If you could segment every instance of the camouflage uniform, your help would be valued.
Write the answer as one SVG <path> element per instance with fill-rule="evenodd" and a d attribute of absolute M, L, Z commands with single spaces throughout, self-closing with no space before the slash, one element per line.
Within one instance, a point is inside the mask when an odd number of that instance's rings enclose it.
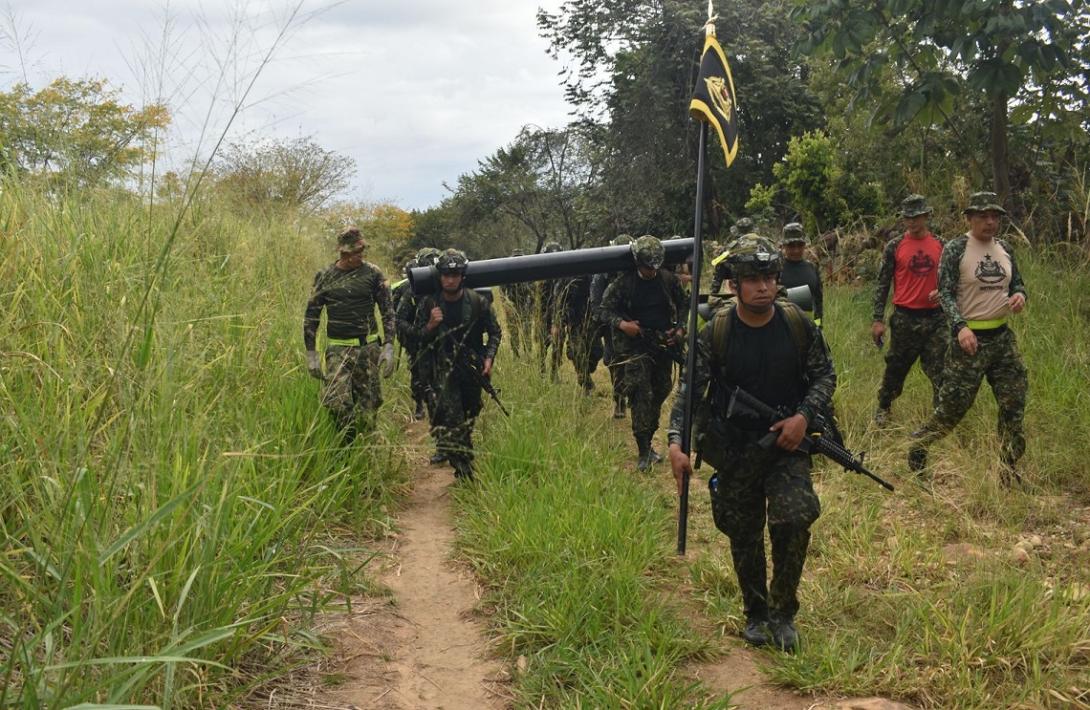
<path fill-rule="evenodd" d="M 323 308 L 327 314 L 327 334 L 330 340 L 325 353 L 326 373 L 321 401 L 331 412 L 348 440 L 354 437 L 357 426 L 362 423 L 367 428 L 373 426 L 374 415 L 382 401 L 379 375 L 380 339 L 375 322 L 374 309 L 378 306 L 387 343 L 392 343 L 394 331 L 394 318 L 391 293 L 383 275 L 377 266 L 365 261 L 360 267 L 344 272 L 335 263 L 316 274 L 311 297 L 308 301 L 304 317 L 304 342 L 308 353 L 315 350 L 317 333 Z"/>
<path fill-rule="evenodd" d="M 782 332 L 789 329 L 786 309 L 797 309 L 794 305 L 778 301 L 772 321 L 752 331 L 781 328 L 780 342 L 790 342 L 791 352 L 758 353 L 756 357 L 769 365 L 770 371 L 759 374 L 732 371 L 728 345 L 714 342 L 714 334 L 723 332 L 725 341 L 740 337 L 734 304 L 715 316 L 735 320 L 730 330 L 708 326 L 698 335 L 693 377 L 694 407 L 701 431 L 695 448 L 716 471 L 709 482 L 715 526 L 729 537 L 733 562 L 743 599 L 747 620 L 760 634 L 766 622 L 791 624 L 799 606 L 796 594 L 807 552 L 811 525 L 820 515 L 820 504 L 811 482 L 809 456 L 776 448 L 765 449 L 756 442 L 768 432 L 765 424 L 726 417 L 729 390 L 735 385 L 755 394 L 771 382 L 790 381 L 801 397 L 794 405 L 780 405 L 811 420 L 829 407 L 837 380 L 831 358 L 820 329 L 802 314 L 795 317 L 806 327 L 805 352 L 800 354 L 794 338 Z M 684 379 L 671 414 L 668 436 L 671 444 L 680 444 L 687 386 Z M 768 525 L 773 567 L 771 586 L 767 586 L 764 529 Z M 776 250 L 769 241 L 767 249 Z"/>
<path fill-rule="evenodd" d="M 566 341 L 566 355 L 572 362 L 579 384 L 587 391 L 593 390 L 592 374 L 602 356 L 602 349 L 599 335 L 600 331 L 590 309 L 590 292 L 593 278 L 589 275 L 557 280 L 555 301 L 559 326 L 563 333 L 562 340 Z"/>
<path fill-rule="evenodd" d="M 419 355 L 419 343 L 414 331 L 414 323 L 419 302 L 417 298 L 407 286 L 408 281 L 400 299 L 395 300 L 395 317 L 398 337 L 408 358 L 410 373 L 410 387 L 415 406 L 414 418 L 421 419 L 426 409 L 429 419 L 432 413 L 433 403 L 428 395 L 428 384 Z M 433 248 L 421 248 L 412 262 L 415 266 L 434 266 L 440 252 Z"/>
<path fill-rule="evenodd" d="M 534 303 L 534 288 L 532 284 L 519 282 L 502 286 L 501 289 L 506 301 L 506 326 L 509 343 L 514 354 L 518 356 L 524 344 L 528 344 L 528 338 L 527 334 L 532 324 Z M 512 253 L 512 257 L 524 256 L 524 252 L 519 248 Z"/>
<path fill-rule="evenodd" d="M 488 299 L 471 289 L 464 289 L 462 298 L 455 305 L 443 302 L 441 293 L 422 298 L 414 322 L 413 333 L 420 344 L 420 355 L 430 388 L 435 392 L 435 407 L 432 419 L 439 455 L 446 458 L 453 466 L 457 477 L 472 477 L 472 433 L 475 420 L 482 408 L 482 390 L 468 370 L 473 360 L 494 359 L 500 343 L 502 332 Z M 441 307 L 458 308 L 457 325 L 451 326 L 447 319 L 431 332 L 426 327 L 433 307 Z M 452 253 L 461 254 L 449 249 L 443 259 Z M 441 259 L 439 266 L 441 273 L 444 267 Z"/>
<path fill-rule="evenodd" d="M 939 400 L 933 414 L 920 430 L 913 434 L 914 442 L 909 454 L 909 467 L 919 472 L 926 464 L 926 447 L 948 434 L 964 416 L 974 401 L 982 380 L 986 378 L 991 386 L 998 406 L 997 420 L 1003 481 L 1008 484 L 1019 478 L 1014 466 L 1025 452 L 1024 415 L 1028 386 L 1027 371 L 1016 345 L 1014 333 L 1005 324 L 982 327 L 965 319 L 959 299 L 962 261 L 972 236 L 966 234 L 945 244 L 939 268 L 939 300 L 951 328 L 953 339 L 947 351 Z M 1009 256 L 1011 269 L 1006 295 L 1025 294 L 1025 288 L 1011 248 L 1006 242 L 996 239 L 996 243 Z M 974 193 L 967 211 L 993 211 L 1006 214 L 995 202 L 995 193 Z M 978 348 L 974 355 L 966 354 L 957 341 L 957 332 L 968 326 L 977 338 Z M 975 277 L 986 284 L 994 276 L 1009 276 L 1005 274 L 984 274 L 978 269 Z"/>
<path fill-rule="evenodd" d="M 663 331 L 683 326 L 687 321 L 688 304 L 678 278 L 671 272 L 660 268 L 653 279 L 644 281 L 637 271 L 624 273 L 606 288 L 600 311 L 615 333 L 616 358 L 623 364 L 623 390 L 631 409 L 633 434 L 640 452 L 640 468 L 645 470 L 647 457 L 657 458 L 651 447 L 651 441 L 658 428 L 662 405 L 673 386 L 673 359 L 670 353 L 651 340 L 650 325 L 657 321 Z M 632 338 L 619 330 L 620 321 L 640 321 L 643 336 Z M 642 310 L 640 302 L 641 294 L 649 294 L 662 310 L 658 313 Z M 645 236 L 633 242 L 634 253 L 639 260 L 642 248 L 652 240 L 662 248 L 657 238 Z"/>
<path fill-rule="evenodd" d="M 625 418 L 626 400 L 623 390 L 623 367 L 620 360 L 616 355 L 615 341 L 624 336 L 612 327 L 607 316 L 602 313 L 601 307 L 605 291 L 610 284 L 624 272 L 596 273 L 591 281 L 590 309 L 593 317 L 599 328 L 599 334 L 602 344 L 602 359 L 610 374 L 614 403 L 614 418 Z M 610 246 L 631 245 L 631 235 L 621 234 L 610 242 Z"/>
<path fill-rule="evenodd" d="M 919 360 L 922 370 L 932 384 L 932 405 L 937 407 L 948 340 L 948 332 L 942 309 L 922 300 L 919 294 L 912 307 L 896 305 L 890 320 L 890 344 L 885 359 L 885 369 L 878 395 L 878 422 L 884 420 L 893 402 L 902 392 L 905 379 L 914 363 Z M 882 264 L 878 275 L 873 306 L 873 322 L 884 323 L 886 302 L 893 285 L 895 305 L 898 298 L 898 289 L 908 285 L 902 283 L 900 274 L 907 279 L 930 284 L 937 264 L 933 253 L 942 251 L 941 242 L 931 233 L 919 239 L 903 234 L 889 241 L 884 249 Z M 909 218 L 932 213 L 923 196 L 911 195 L 902 202 L 901 216 Z M 899 252 L 903 263 L 898 263 Z"/>

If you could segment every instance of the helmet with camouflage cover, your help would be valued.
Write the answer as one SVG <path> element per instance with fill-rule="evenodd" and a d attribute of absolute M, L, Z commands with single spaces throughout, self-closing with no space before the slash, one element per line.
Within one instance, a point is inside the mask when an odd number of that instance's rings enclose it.
<path fill-rule="evenodd" d="M 550 241 L 544 245 L 543 253 L 554 253 L 558 252 L 563 251 L 563 247 L 559 243 L 555 241 Z"/>
<path fill-rule="evenodd" d="M 415 255 L 417 266 L 421 267 L 434 266 L 442 253 L 440 250 L 433 247 L 424 247 L 417 251 Z"/>
<path fill-rule="evenodd" d="M 659 239 L 651 235 L 643 235 L 631 243 L 630 248 L 632 252 L 635 263 L 639 266 L 644 266 L 656 269 L 661 267 L 665 258 L 665 249 Z"/>
<path fill-rule="evenodd" d="M 610 243 L 611 246 L 615 246 L 630 245 L 634 239 L 629 234 L 623 233 L 616 236 Z"/>
<path fill-rule="evenodd" d="M 782 262 L 779 250 L 772 241 L 755 233 L 751 233 L 740 237 L 728 247 L 726 260 L 730 267 L 732 278 L 736 280 L 757 275 L 778 274 L 782 269 Z"/>
<path fill-rule="evenodd" d="M 441 254 L 436 265 L 440 274 L 464 274 L 468 266 L 469 261 L 465 253 L 456 249 L 450 248 Z"/>
<path fill-rule="evenodd" d="M 744 216 L 740 218 L 731 226 L 729 231 L 732 236 L 740 236 L 755 232 L 755 224 L 752 218 Z"/>
<path fill-rule="evenodd" d="M 338 236 L 337 244 L 339 252 L 343 254 L 353 254 L 362 252 L 366 247 L 366 243 L 361 234 L 358 228 L 353 227 L 347 229 Z"/>
<path fill-rule="evenodd" d="M 782 232 L 781 245 L 808 244 L 808 239 L 806 235 L 802 224 L 798 222 L 792 222 L 785 225 Z"/>

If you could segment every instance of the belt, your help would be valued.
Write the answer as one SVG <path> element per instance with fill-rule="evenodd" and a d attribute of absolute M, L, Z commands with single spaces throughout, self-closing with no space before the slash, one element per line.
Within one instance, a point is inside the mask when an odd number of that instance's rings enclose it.
<path fill-rule="evenodd" d="M 896 304 L 895 309 L 896 312 L 912 317 L 929 317 L 943 313 L 942 312 L 941 308 L 913 308 Z"/>
<path fill-rule="evenodd" d="M 361 344 L 361 340 L 359 337 L 351 338 L 340 338 L 328 337 L 328 345 L 339 346 L 359 347 Z M 366 343 L 375 343 L 379 341 L 380 335 L 376 333 L 368 336 L 365 340 Z"/>
<path fill-rule="evenodd" d="M 1007 322 L 1007 317 L 985 320 L 968 320 L 966 324 L 972 331 L 986 331 L 997 330 L 1005 327 Z"/>

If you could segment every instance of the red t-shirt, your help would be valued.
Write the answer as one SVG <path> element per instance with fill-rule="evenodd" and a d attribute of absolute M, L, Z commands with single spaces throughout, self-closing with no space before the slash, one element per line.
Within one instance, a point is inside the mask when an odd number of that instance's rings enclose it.
<path fill-rule="evenodd" d="M 907 233 L 896 248 L 893 295 L 893 305 L 916 309 L 931 309 L 939 307 L 928 299 L 929 293 L 937 288 L 939 263 L 943 244 L 931 233 L 917 239 Z"/>

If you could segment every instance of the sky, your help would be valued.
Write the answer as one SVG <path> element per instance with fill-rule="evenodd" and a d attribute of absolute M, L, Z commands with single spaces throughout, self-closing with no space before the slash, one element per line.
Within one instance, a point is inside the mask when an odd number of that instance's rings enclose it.
<path fill-rule="evenodd" d="M 322 147 L 354 158 L 359 171 L 347 198 L 394 203 L 408 210 L 437 205 L 460 175 L 474 169 L 478 161 L 511 142 L 525 124 L 556 128 L 570 121 L 558 75 L 562 65 L 546 55 L 547 42 L 538 36 L 535 19 L 539 5 L 554 10 L 561 0 L 358 0 L 313 2 L 305 0 L 292 21 L 287 21 L 298 0 L 174 0 L 169 3 L 153 0 L 16 0 L 0 7 L 3 29 L 0 48 L 0 85 L 26 80 L 37 89 L 59 75 L 105 78 L 134 105 L 164 96 L 173 115 L 169 152 L 173 165 L 183 165 L 195 155 L 207 156 L 239 102 L 244 108 L 231 123 L 227 140 L 310 137 Z M 262 59 L 275 44 L 272 60 L 262 66 Z M 242 97 L 254 74 L 258 75 L 243 103 Z M 286 24 L 289 29 L 279 41 L 276 36 Z"/>

